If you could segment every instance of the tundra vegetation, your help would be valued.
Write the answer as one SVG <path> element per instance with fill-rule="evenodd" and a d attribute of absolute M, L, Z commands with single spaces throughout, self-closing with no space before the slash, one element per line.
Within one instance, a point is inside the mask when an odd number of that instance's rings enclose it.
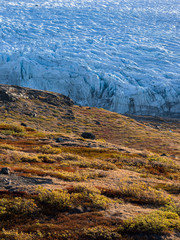
<path fill-rule="evenodd" d="M 180 233 L 180 187 L 179 183 L 180 177 L 179 151 L 180 141 L 180 121 L 166 120 L 159 118 L 140 117 L 135 120 L 131 117 L 124 116 L 101 109 L 82 107 L 64 103 L 53 105 L 43 99 L 20 99 L 16 102 L 4 102 L 0 109 L 0 168 L 10 168 L 10 175 L 0 174 L 0 239 L 27 240 L 52 239 L 70 239 L 74 240 L 81 239 L 122 239 L 126 240 L 135 239 L 177 239 Z M 81 137 L 83 132 L 91 133 L 97 138 L 89 139 Z M 29 110 L 36 112 L 35 116 L 28 114 Z M 26 102 L 26 108 L 23 107 Z"/>

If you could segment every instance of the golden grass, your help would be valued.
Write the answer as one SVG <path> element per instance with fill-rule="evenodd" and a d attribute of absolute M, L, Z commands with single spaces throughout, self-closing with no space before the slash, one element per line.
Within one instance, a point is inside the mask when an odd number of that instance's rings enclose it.
<path fill-rule="evenodd" d="M 37 176 L 49 176 L 53 177 L 67 181 L 78 181 L 76 182 L 84 181 L 90 178 L 95 179 L 93 178 L 103 177 L 101 173 L 94 173 L 87 171 L 78 171 L 74 172 L 59 170 L 47 170 L 43 169 L 40 167 L 20 166 L 22 167 L 13 167 L 14 171 L 18 172 L 25 173 Z"/>
<path fill-rule="evenodd" d="M 133 202 L 141 204 L 151 204 L 155 206 L 164 206 L 167 204 L 172 204 L 170 203 L 174 201 L 173 200 L 171 196 L 165 192 L 161 190 L 155 190 L 154 188 L 150 187 L 145 184 L 141 183 L 135 184 L 136 183 L 130 184 L 126 182 L 119 182 L 118 186 L 116 189 L 110 188 L 111 189 L 101 187 L 100 189 L 102 194 L 109 197 L 114 198 L 122 198 L 126 200 L 127 201 Z"/>

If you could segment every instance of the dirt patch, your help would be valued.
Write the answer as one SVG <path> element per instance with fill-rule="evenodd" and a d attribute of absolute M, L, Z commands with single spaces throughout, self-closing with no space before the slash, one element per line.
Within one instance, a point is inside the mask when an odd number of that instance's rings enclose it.
<path fill-rule="evenodd" d="M 11 175 L 0 174 L 0 190 L 7 190 L 11 192 L 24 191 L 26 191 L 30 193 L 34 191 L 39 185 L 42 186 L 47 184 L 49 185 L 53 184 L 53 180 L 51 178 L 35 177 L 30 177 L 18 176 L 17 174 L 13 173 L 9 174 Z"/>

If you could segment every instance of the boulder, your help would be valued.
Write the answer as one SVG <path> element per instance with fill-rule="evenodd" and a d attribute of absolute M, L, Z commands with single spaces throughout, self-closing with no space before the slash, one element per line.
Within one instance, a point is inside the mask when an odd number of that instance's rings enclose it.
<path fill-rule="evenodd" d="M 23 123 L 21 123 L 21 126 L 27 127 L 27 124 Z"/>
<path fill-rule="evenodd" d="M 81 135 L 83 138 L 90 139 L 94 140 L 96 138 L 94 134 L 87 132 L 83 132 Z"/>
<path fill-rule="evenodd" d="M 2 174 L 9 175 L 10 175 L 10 168 L 6 167 L 2 168 L 0 173 Z"/>

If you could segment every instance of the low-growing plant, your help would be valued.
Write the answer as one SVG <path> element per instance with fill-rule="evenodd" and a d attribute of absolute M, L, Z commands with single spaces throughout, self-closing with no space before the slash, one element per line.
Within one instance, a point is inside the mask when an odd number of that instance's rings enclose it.
<path fill-rule="evenodd" d="M 72 208 L 79 207 L 83 207 L 85 210 L 89 208 L 92 209 L 97 209 L 99 210 L 107 208 L 108 204 L 111 201 L 108 198 L 99 194 L 98 190 L 94 192 L 91 188 L 89 191 L 87 187 L 80 188 L 78 187 L 73 190 L 77 192 L 74 192 L 70 193 L 66 190 L 60 190 L 62 191 L 54 190 L 50 191 L 50 190 L 39 188 L 38 191 L 39 192 L 38 199 L 40 203 L 46 207 L 50 206 L 51 210 L 60 211 L 64 211 L 69 210 Z"/>
<path fill-rule="evenodd" d="M 17 172 L 26 173 L 34 175 L 43 176 L 49 176 L 61 179 L 68 181 L 76 181 L 78 182 L 83 181 L 89 178 L 103 177 L 105 176 L 100 173 L 94 173 L 87 171 L 78 171 L 72 172 L 60 170 L 61 171 L 55 170 L 47 170 L 41 168 L 43 167 L 23 167 L 19 166 L 21 167 L 14 167 L 14 170 Z"/>
<path fill-rule="evenodd" d="M 65 190 L 59 191 L 52 190 L 52 191 L 46 189 L 40 188 L 39 187 L 38 192 L 39 192 L 38 199 L 41 204 L 43 204 L 48 207 L 52 208 L 52 210 L 63 211 L 68 210 L 71 206 L 71 198 L 70 194 L 66 191 Z"/>
<path fill-rule="evenodd" d="M 24 128 L 24 127 L 16 125 L 6 124 L 0 124 L 0 130 L 8 130 L 12 131 L 16 133 L 23 133 L 25 131 Z"/>
<path fill-rule="evenodd" d="M 176 213 L 180 216 L 180 203 L 171 202 L 170 204 L 166 204 L 166 205 L 160 208 L 160 210 L 165 211 L 175 212 Z"/>
<path fill-rule="evenodd" d="M 29 127 L 25 127 L 26 131 L 29 132 L 35 132 L 38 131 L 34 128 Z"/>
<path fill-rule="evenodd" d="M 34 235 L 35 234 L 29 233 L 19 232 L 19 231 L 14 229 L 10 230 L 1 229 L 3 230 L 0 233 L 0 239 L 5 240 L 32 240 L 36 239 Z"/>
<path fill-rule="evenodd" d="M 89 178 L 93 178 L 98 177 L 100 176 L 95 173 L 91 173 L 83 171 L 70 172 L 64 171 L 58 171 L 60 172 L 56 171 L 58 172 L 49 172 L 49 175 L 52 176 L 69 181 L 76 181 L 78 182 L 83 181 Z"/>
<path fill-rule="evenodd" d="M 13 199 L 8 199 L 4 198 L 0 199 L 0 214 L 1 218 L 4 217 L 4 218 L 16 216 L 28 215 L 29 216 L 33 214 L 38 211 L 37 205 L 35 203 L 33 199 L 26 199 L 18 197 L 17 197 Z"/>
<path fill-rule="evenodd" d="M 13 130 L 2 130 L 1 133 L 5 135 L 17 136 L 22 137 L 26 134 L 23 132 L 16 132 Z"/>
<path fill-rule="evenodd" d="M 78 158 L 76 159 L 78 160 L 71 161 L 73 160 L 69 161 L 64 161 L 71 166 L 77 166 L 83 168 L 101 169 L 104 170 L 112 170 L 117 169 L 116 165 L 110 162 L 105 161 L 98 159 L 89 159 L 80 157 Z"/>
<path fill-rule="evenodd" d="M 96 141 L 104 143 L 106 142 L 106 140 L 101 138 L 102 139 L 97 139 Z"/>
<path fill-rule="evenodd" d="M 45 154 L 57 154 L 61 153 L 61 149 L 59 148 L 52 147 L 51 145 L 43 145 L 38 147 L 37 147 L 34 149 L 38 152 Z"/>
<path fill-rule="evenodd" d="M 75 161 L 83 160 L 84 158 L 78 155 L 70 153 L 64 153 L 64 152 L 60 155 L 62 156 L 64 160 Z"/>
<path fill-rule="evenodd" d="M 180 194 L 180 184 L 165 184 L 159 183 L 161 184 L 158 184 L 153 188 L 158 189 L 163 189 L 171 194 Z"/>
<path fill-rule="evenodd" d="M 81 185 L 79 184 L 75 186 L 74 185 L 72 192 L 76 193 L 80 193 L 84 192 L 92 194 L 101 194 L 101 192 L 98 188 L 90 186 L 84 185 L 86 184 L 81 184 Z"/>
<path fill-rule="evenodd" d="M 45 132 L 35 131 L 37 132 L 32 132 L 28 134 L 32 135 L 32 133 L 34 137 L 43 138 L 47 137 L 47 133 Z"/>
<path fill-rule="evenodd" d="M 172 163 L 173 165 L 173 161 L 169 159 L 164 158 L 159 156 L 153 155 L 154 156 L 149 156 L 147 160 L 151 162 L 157 162 L 168 163 Z"/>
<path fill-rule="evenodd" d="M 8 154 L 8 158 L 12 161 L 17 163 L 18 162 L 36 163 L 41 162 L 36 155 L 37 154 L 26 153 L 22 151 L 14 151 Z"/>
<path fill-rule="evenodd" d="M 34 163 L 42 162 L 41 161 L 41 160 L 35 156 L 23 156 L 19 159 L 23 162 Z"/>
<path fill-rule="evenodd" d="M 123 198 L 131 202 L 137 202 L 143 204 L 151 204 L 159 206 L 163 206 L 172 202 L 174 202 L 173 201 L 170 195 L 169 195 L 165 192 L 164 191 L 156 190 L 150 187 L 145 184 L 129 184 L 126 182 L 120 182 L 118 188 L 116 189 L 109 189 L 101 188 L 101 190 L 102 194 L 103 194 L 110 197 L 114 197 Z"/>
<path fill-rule="evenodd" d="M 25 132 L 25 131 L 24 127 L 23 127 L 16 125 L 4 124 L 0 124 L 0 132 L 5 135 L 20 136 L 24 136 Z"/>
<path fill-rule="evenodd" d="M 175 173 L 179 171 L 180 169 L 179 165 L 178 165 L 174 163 L 165 162 L 157 161 L 149 161 L 147 165 L 146 164 L 145 169 L 147 169 L 150 173 L 155 174 L 160 174 L 158 173 L 165 175 L 169 176 L 168 175 L 168 173 Z"/>
<path fill-rule="evenodd" d="M 138 215 L 138 216 L 134 218 L 130 218 L 124 221 L 122 225 L 119 229 L 119 232 L 124 233 L 160 233 L 169 230 L 180 230 L 180 219 L 178 215 L 178 214 L 171 212 L 158 210 L 145 215 Z"/>
<path fill-rule="evenodd" d="M 110 203 L 110 199 L 102 195 L 101 195 L 99 190 L 95 188 L 83 186 L 76 186 L 74 189 L 75 192 L 71 194 L 72 200 L 72 202 L 74 206 L 79 207 L 77 206 L 82 206 L 87 208 L 88 207 L 98 209 L 106 209 L 109 203 Z"/>
<path fill-rule="evenodd" d="M 8 155 L 6 150 L 2 150 L 1 153 L 2 154 L 1 157 L 1 161 L 5 163 L 7 163 L 16 162 L 16 163 L 20 161 L 20 156 L 19 151 L 16 151 L 16 150 L 8 152 Z"/>
<path fill-rule="evenodd" d="M 40 154 L 42 155 L 38 155 L 38 159 L 43 162 L 46 163 L 54 163 L 57 161 L 55 159 L 50 156 L 46 154 Z"/>
<path fill-rule="evenodd" d="M 16 150 L 17 148 L 15 146 L 8 144 L 0 144 L 0 149 L 11 150 Z"/>
<path fill-rule="evenodd" d="M 103 226 L 96 226 L 98 227 L 94 227 L 85 229 L 83 233 L 82 232 L 82 237 L 86 239 L 93 240 L 98 240 L 96 239 L 103 240 L 117 240 L 115 239 L 119 240 L 122 239 L 122 236 L 114 230 L 110 228 Z"/>

